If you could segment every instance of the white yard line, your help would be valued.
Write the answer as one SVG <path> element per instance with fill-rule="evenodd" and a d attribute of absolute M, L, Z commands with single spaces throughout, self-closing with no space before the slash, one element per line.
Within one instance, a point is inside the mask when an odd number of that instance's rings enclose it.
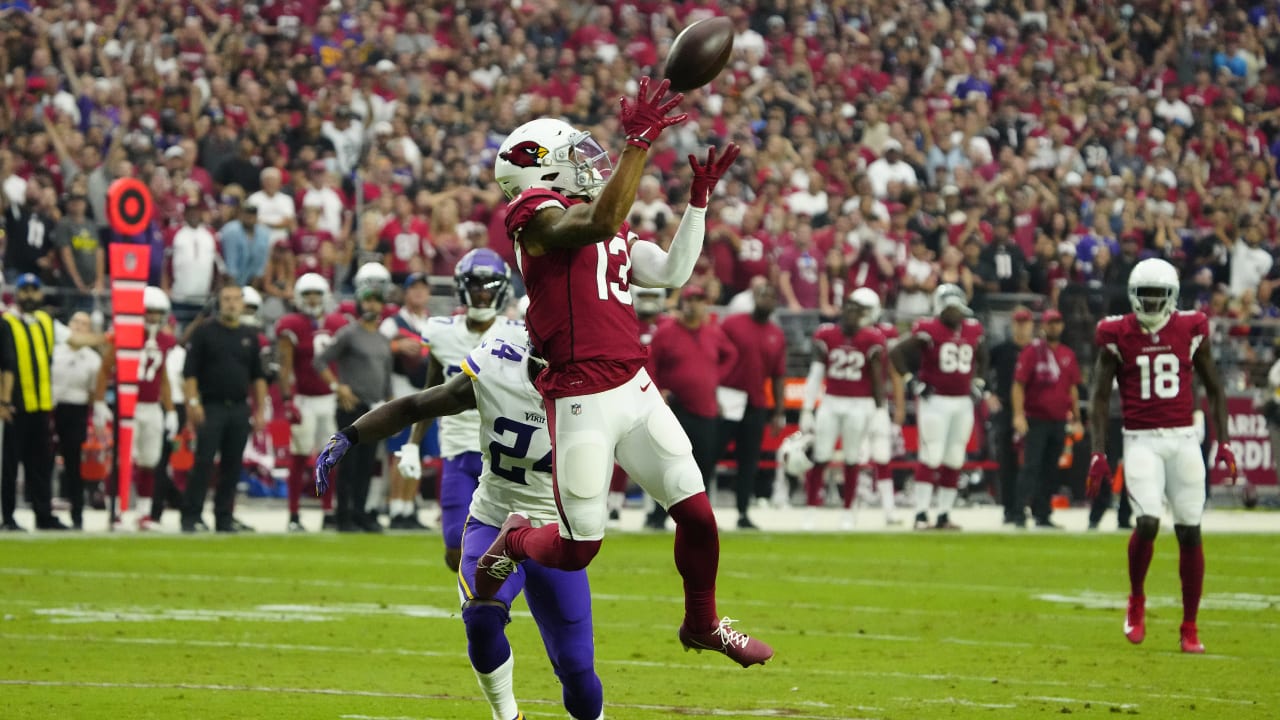
<path fill-rule="evenodd" d="M 994 683 L 1011 686 L 1085 688 L 1164 699 L 1182 699 L 1231 704 L 1252 705 L 1256 702 L 1216 697 L 1217 690 L 1194 689 L 1198 694 L 1171 694 L 1135 690 L 1129 686 L 1111 685 L 1099 682 L 1074 682 L 1050 679 L 1029 679 L 944 673 L 914 673 L 895 671 L 842 670 L 810 667 L 801 668 L 774 664 L 767 669 L 770 674 L 795 674 L 801 676 L 865 677 L 952 683 L 969 682 L 987 685 Z M 450 658 L 466 663 L 466 655 L 461 648 L 455 652 L 448 652 L 400 648 L 268 643 L 176 639 L 156 637 L 114 637 L 0 633 L 0 639 L 17 641 L 89 643 L 262 650 L 313 653 L 347 653 L 357 655 L 385 655 L 407 657 Z M 656 668 L 675 671 L 704 672 L 708 671 L 741 672 L 740 668 L 728 663 L 684 663 L 596 658 L 597 665 Z"/>

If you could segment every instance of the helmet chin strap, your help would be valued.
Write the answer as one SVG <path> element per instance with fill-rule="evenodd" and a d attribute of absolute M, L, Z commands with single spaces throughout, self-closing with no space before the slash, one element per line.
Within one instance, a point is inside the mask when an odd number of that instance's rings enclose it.
<path fill-rule="evenodd" d="M 466 313 L 467 319 L 477 322 L 487 322 L 495 318 L 497 312 L 496 308 L 481 308 L 469 307 Z"/>
<path fill-rule="evenodd" d="M 1147 332 L 1152 333 L 1157 332 L 1163 328 L 1169 321 L 1171 317 L 1171 313 L 1167 313 L 1159 315 L 1148 313 L 1140 313 L 1135 313 L 1139 322 Z"/>

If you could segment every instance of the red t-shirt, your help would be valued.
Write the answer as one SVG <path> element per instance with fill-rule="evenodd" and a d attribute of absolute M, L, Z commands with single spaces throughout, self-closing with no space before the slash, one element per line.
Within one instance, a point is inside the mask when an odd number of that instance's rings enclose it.
<path fill-rule="evenodd" d="M 706 418 L 715 418 L 718 414 L 716 390 L 721 378 L 736 361 L 738 353 L 719 326 L 712 322 L 705 322 L 700 328 L 692 329 L 675 320 L 661 324 L 653 334 L 650 346 L 650 365 L 654 381 L 660 389 L 671 393 L 673 401 L 692 414 Z"/>
<path fill-rule="evenodd" d="M 1030 419 L 1064 422 L 1069 419 L 1074 408 L 1070 391 L 1081 383 L 1081 373 L 1074 351 L 1059 342 L 1054 348 L 1045 339 L 1038 339 L 1023 348 L 1016 362 L 1014 380 L 1024 386 L 1024 413 Z"/>
<path fill-rule="evenodd" d="M 765 383 L 772 378 L 785 376 L 786 366 L 786 341 L 782 329 L 773 322 L 757 323 L 750 314 L 736 314 L 725 318 L 721 324 L 722 330 L 738 352 L 738 359 L 721 382 L 724 386 L 744 391 L 748 394 L 748 403 L 751 407 L 766 408 Z"/>
<path fill-rule="evenodd" d="M 1153 333 L 1148 333 L 1133 314 L 1104 318 L 1097 326 L 1095 344 L 1099 350 L 1110 352 L 1118 359 L 1117 380 L 1119 385 L 1124 428 L 1130 430 L 1191 427 L 1195 401 L 1192 385 L 1193 357 L 1200 344 L 1207 339 L 1209 330 L 1206 315 L 1197 311 L 1174 312 L 1165 326 Z"/>

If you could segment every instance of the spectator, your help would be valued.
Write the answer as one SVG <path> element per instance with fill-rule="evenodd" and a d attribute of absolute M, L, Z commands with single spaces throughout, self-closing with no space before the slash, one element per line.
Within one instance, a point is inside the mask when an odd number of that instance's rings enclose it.
<path fill-rule="evenodd" d="M 1017 526 L 1026 527 L 1025 508 L 1030 505 L 1037 528 L 1060 529 L 1051 519 L 1051 497 L 1055 489 L 1052 479 L 1058 477 L 1057 460 L 1062 453 L 1066 434 L 1076 435 L 1082 432 L 1078 387 L 1081 381 L 1081 372 L 1074 352 L 1060 343 L 1064 324 L 1062 313 L 1051 309 L 1044 312 L 1041 320 L 1045 338 L 1033 342 L 1022 350 L 1018 358 L 1011 395 L 1013 416 L 1012 423 L 1015 441 L 1021 438 L 1023 457 L 1018 479 L 1015 508 L 1006 511 Z"/>
<path fill-rule="evenodd" d="M 758 472 L 762 438 L 766 425 L 771 424 L 776 433 L 785 426 L 783 380 L 785 374 L 786 342 L 782 329 L 770 319 L 777 305 L 777 292 L 771 284 L 753 282 L 753 307 L 749 314 L 732 315 L 722 320 L 721 329 L 737 352 L 738 360 L 723 379 L 717 394 L 721 419 L 720 440 L 722 452 L 730 440 L 734 442 L 736 464 L 736 489 L 739 529 L 758 529 L 747 515 L 753 495 L 768 499 L 772 494 L 772 480 L 760 481 Z M 764 391 L 766 381 L 772 382 L 773 408 L 769 408 Z"/>
<path fill-rule="evenodd" d="M 426 338 L 428 330 L 428 306 L 431 296 L 429 280 L 425 275 L 417 273 L 409 276 L 403 285 L 403 305 L 396 314 L 382 320 L 378 330 L 389 342 L 393 357 L 393 372 L 391 378 L 392 398 L 396 399 L 418 393 L 426 387 L 429 350 Z M 390 523 L 392 529 L 422 530 L 427 528 L 419 521 L 416 503 L 421 479 L 405 477 L 399 470 L 397 463 L 391 463 L 388 496 Z M 418 448 L 421 455 L 421 444 L 408 443 Z"/>
<path fill-rule="evenodd" d="M 1012 241 L 1012 229 L 1009 223 L 998 223 L 993 229 L 992 242 L 981 251 L 979 270 L 979 274 L 988 292 L 997 293 L 1008 293 L 1025 292 L 1028 288 L 1028 274 L 1027 261 L 1022 249 Z"/>
<path fill-rule="evenodd" d="M 53 420 L 63 467 L 59 495 L 70 502 L 72 527 L 78 530 L 83 528 L 83 511 L 85 498 L 80 469 L 80 462 L 90 416 L 90 400 L 95 387 L 102 358 L 95 349 L 85 346 L 73 348 L 66 341 L 54 345 L 50 379 L 53 396 Z M 72 335 L 86 336 L 91 334 L 91 319 L 87 313 L 77 312 L 71 318 L 68 326 Z"/>
<path fill-rule="evenodd" d="M 99 239 L 97 228 L 88 219 L 86 213 L 88 207 L 87 198 L 84 194 L 72 194 L 67 200 L 67 214 L 58 222 L 53 231 L 54 244 L 58 249 L 63 269 L 70 281 L 68 289 L 74 290 L 76 294 L 71 296 L 72 302 L 67 304 L 80 309 L 92 309 L 93 296 L 103 292 L 105 280 L 105 252 Z"/>
<path fill-rule="evenodd" d="M 650 342 L 650 364 L 654 380 L 692 444 L 694 456 L 707 487 L 711 487 L 720 448 L 717 437 L 718 425 L 717 388 L 737 362 L 738 352 L 717 323 L 708 322 L 708 293 L 700 286 L 688 285 L 681 292 L 676 319 L 659 325 Z M 656 504 L 646 521 L 646 527 L 663 529 L 667 515 L 664 509 Z"/>
<path fill-rule="evenodd" d="M 264 430 L 267 387 L 257 328 L 242 326 L 243 294 L 240 285 L 229 284 L 219 289 L 215 320 L 201 320 L 191 333 L 183 372 L 187 419 L 196 431 L 195 461 L 185 489 L 181 526 L 184 533 L 207 531 L 208 527 L 201 517 L 215 456 L 220 457 L 214 507 L 216 532 L 233 533 L 253 530 L 233 516 L 234 500 L 245 446 L 251 431 L 258 432 Z M 251 389 L 254 404 L 252 412 L 248 402 Z"/>
<path fill-rule="evenodd" d="M 281 191 L 282 178 L 280 169 L 269 167 L 260 172 L 261 190 L 248 195 L 247 203 L 257 209 L 258 223 L 266 227 L 269 232 L 269 241 L 271 245 L 288 241 L 291 232 L 297 228 L 296 212 L 293 197 Z"/>
<path fill-rule="evenodd" d="M 797 225 L 791 239 L 790 247 L 785 248 L 781 253 L 778 264 L 779 272 L 779 286 L 789 310 L 796 311 L 818 309 L 820 302 L 820 285 L 821 263 L 812 242 L 812 227 L 806 221 Z"/>
<path fill-rule="evenodd" d="M 224 154 L 212 156 L 225 158 L 214 172 L 214 178 L 219 185 L 224 186 L 235 184 L 251 195 L 261 190 L 261 171 L 259 162 L 255 162 L 259 148 L 255 138 L 247 133 L 240 136 L 236 144 L 236 152 L 231 158 Z M 202 152 L 202 157 L 211 157 L 208 149 Z"/>
<path fill-rule="evenodd" d="M 269 228 L 259 222 L 257 205 L 243 201 L 234 194 L 229 194 L 230 188 L 224 190 L 221 202 L 223 224 L 218 231 L 226 273 L 236 285 L 250 285 L 262 279 L 265 274 L 271 245 Z M 201 252 L 192 261 L 196 267 L 205 267 L 203 237 L 201 234 L 199 248 Z M 265 291 L 272 294 L 269 285 Z M 176 255 L 176 241 L 175 237 L 175 259 Z"/>
<path fill-rule="evenodd" d="M 22 274 L 31 273 L 41 276 L 48 276 L 54 266 L 54 245 L 49 240 L 57 222 L 49 213 L 41 199 L 46 189 L 37 178 L 28 181 L 13 183 L 6 182 L 4 197 L 6 204 L 5 221 L 4 266 L 7 280 Z M 10 192 L 10 186 L 16 188 L 15 192 Z"/>
<path fill-rule="evenodd" d="M 878 199 L 892 198 L 890 190 L 896 188 L 899 193 L 902 189 L 916 187 L 919 183 L 915 169 L 902 159 L 902 145 L 898 140 L 890 138 L 883 143 L 882 156 L 867 167 L 867 177 L 870 182 L 873 194 Z"/>
<path fill-rule="evenodd" d="M 184 210 L 184 226 L 173 235 L 171 269 L 166 286 L 175 306 L 185 306 L 183 310 L 174 309 L 181 319 L 189 318 L 190 309 L 201 305 L 213 294 L 217 277 L 217 266 L 219 261 L 216 242 L 213 234 L 202 221 L 203 210 L 198 205 L 189 205 Z"/>
<path fill-rule="evenodd" d="M 337 427 L 347 427 L 366 412 L 392 398 L 391 382 L 393 359 L 390 343 L 378 330 L 384 303 L 380 287 L 368 286 L 359 290 L 359 320 L 340 329 L 327 348 L 315 358 L 314 363 L 323 380 L 336 389 L 338 405 Z M 376 458 L 377 444 L 356 445 L 348 455 L 337 485 L 337 527 L 339 532 L 383 532 L 377 520 L 364 512 Z"/>
<path fill-rule="evenodd" d="M 650 236 L 667 227 L 675 218 L 675 213 L 670 206 L 661 196 L 661 181 L 653 175 L 647 175 L 642 178 L 639 186 L 636 200 L 632 207 L 631 216 L 631 224 L 634 231 L 644 236 Z"/>

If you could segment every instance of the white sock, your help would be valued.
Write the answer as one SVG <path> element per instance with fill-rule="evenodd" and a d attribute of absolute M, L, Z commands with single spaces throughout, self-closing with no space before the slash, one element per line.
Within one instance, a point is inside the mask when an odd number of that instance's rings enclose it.
<path fill-rule="evenodd" d="M 607 498 L 607 509 L 610 511 L 616 510 L 620 511 L 623 507 L 625 500 L 625 493 L 621 492 L 609 492 Z"/>
<path fill-rule="evenodd" d="M 887 518 L 892 518 L 894 514 L 895 506 L 894 483 L 892 479 L 876 480 L 876 486 L 884 513 Z"/>
<path fill-rule="evenodd" d="M 396 499 L 390 499 L 388 502 L 388 507 L 389 515 L 394 518 L 399 517 L 403 514 L 402 503 L 403 501 Z"/>
<path fill-rule="evenodd" d="M 519 713 L 513 690 L 514 653 L 504 663 L 490 673 L 475 672 L 478 681 L 483 694 L 491 706 L 493 720 L 510 720 L 517 717 Z"/>
<path fill-rule="evenodd" d="M 933 492 L 933 485 L 928 483 L 922 482 L 917 480 L 914 484 L 915 506 L 915 511 L 919 513 L 928 511 Z"/>
<path fill-rule="evenodd" d="M 938 510 L 939 514 L 946 514 L 954 507 L 955 501 L 958 495 L 958 489 L 942 487 L 938 489 Z"/>

